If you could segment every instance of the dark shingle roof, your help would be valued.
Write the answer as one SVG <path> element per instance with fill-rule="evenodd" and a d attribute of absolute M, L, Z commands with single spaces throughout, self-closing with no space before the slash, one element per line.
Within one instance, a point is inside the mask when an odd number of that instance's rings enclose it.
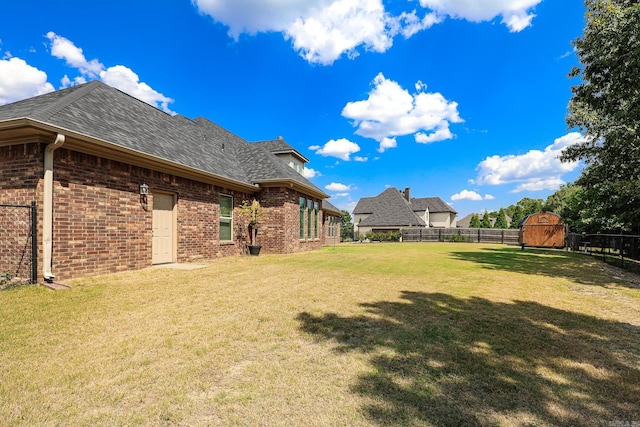
<path fill-rule="evenodd" d="M 309 160 L 287 143 L 282 137 L 278 137 L 276 140 L 260 141 L 253 143 L 258 144 L 264 147 L 269 151 L 274 154 L 291 154 L 300 159 L 302 162 L 307 163 Z"/>
<path fill-rule="evenodd" d="M 435 213 L 446 212 L 457 213 L 453 208 L 438 197 L 431 197 L 427 198 L 411 198 L 411 204 L 413 211 L 425 211 L 428 209 L 430 213 Z"/>
<path fill-rule="evenodd" d="M 353 212 L 354 215 L 369 215 L 358 224 L 361 226 L 426 226 L 424 220 L 415 212 L 423 212 L 427 210 L 431 213 L 448 212 L 453 213 L 457 213 L 454 209 L 438 197 L 420 198 L 411 198 L 411 204 L 406 199 L 404 193 L 394 188 L 389 188 L 377 196 L 361 198 L 356 205 Z"/>
<path fill-rule="evenodd" d="M 272 154 L 266 145 L 250 143 L 204 118 L 192 120 L 182 116 L 172 116 L 146 103 L 98 81 L 91 82 L 6 105 L 0 107 L 0 121 L 21 118 L 28 118 L 105 141 L 111 144 L 140 152 L 245 184 L 279 180 L 293 181 L 319 194 L 325 193 Z"/>
<path fill-rule="evenodd" d="M 332 204 L 327 200 L 323 200 L 321 206 L 323 211 L 327 212 L 328 213 L 337 214 L 337 215 L 341 214 L 341 210 Z"/>
<path fill-rule="evenodd" d="M 354 214 L 371 214 L 359 223 L 360 226 L 382 227 L 387 226 L 426 226 L 424 220 L 417 216 L 413 211 L 402 193 L 398 190 L 394 188 L 389 188 L 374 198 L 366 198 L 360 199 L 354 210 Z"/>

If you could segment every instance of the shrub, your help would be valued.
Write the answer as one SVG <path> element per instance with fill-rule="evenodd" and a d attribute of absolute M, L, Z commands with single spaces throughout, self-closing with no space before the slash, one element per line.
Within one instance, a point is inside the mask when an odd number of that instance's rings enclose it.
<path fill-rule="evenodd" d="M 377 232 L 370 231 L 366 233 L 366 238 L 371 241 L 381 241 L 379 242 L 388 241 L 399 241 L 401 237 L 401 231 Z"/>

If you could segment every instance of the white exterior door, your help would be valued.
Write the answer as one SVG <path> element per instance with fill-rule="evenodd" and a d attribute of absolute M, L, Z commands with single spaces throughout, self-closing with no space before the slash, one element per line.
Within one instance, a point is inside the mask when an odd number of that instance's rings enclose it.
<path fill-rule="evenodd" d="M 174 212 L 174 199 L 173 195 L 167 194 L 153 194 L 153 221 L 152 228 L 153 232 L 152 245 L 152 264 L 170 263 L 174 261 L 173 256 L 173 244 L 174 240 L 173 236 Z"/>

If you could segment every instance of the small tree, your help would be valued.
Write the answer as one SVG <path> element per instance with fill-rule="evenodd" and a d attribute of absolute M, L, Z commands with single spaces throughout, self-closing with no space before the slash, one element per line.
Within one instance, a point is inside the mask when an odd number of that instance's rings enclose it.
<path fill-rule="evenodd" d="M 476 213 L 473 213 L 471 217 L 469 227 L 472 228 L 479 228 L 481 227 L 481 223 L 479 217 L 480 216 Z"/>
<path fill-rule="evenodd" d="M 257 237 L 258 225 L 260 221 L 264 215 L 264 211 L 258 200 L 254 199 L 250 202 L 247 200 L 243 201 L 241 206 L 239 210 L 240 214 L 246 218 L 249 222 L 250 236 L 250 245 L 257 245 Z"/>
<path fill-rule="evenodd" d="M 340 229 L 340 233 L 341 241 L 349 241 L 353 239 L 354 229 L 354 225 L 352 222 L 352 218 L 350 213 L 346 210 L 341 210 Z"/>
<path fill-rule="evenodd" d="M 522 221 L 525 217 L 522 207 L 519 205 L 512 205 L 511 208 L 509 215 L 511 216 L 511 224 L 510 228 L 515 229 L 517 229 Z"/>
<path fill-rule="evenodd" d="M 494 223 L 494 228 L 500 229 L 504 229 L 508 228 L 508 226 L 505 211 L 503 208 L 500 208 L 497 215 L 495 225 Z"/>
<path fill-rule="evenodd" d="M 481 222 L 481 228 L 492 228 L 492 223 L 491 225 L 490 217 L 487 211 L 485 209 Z"/>

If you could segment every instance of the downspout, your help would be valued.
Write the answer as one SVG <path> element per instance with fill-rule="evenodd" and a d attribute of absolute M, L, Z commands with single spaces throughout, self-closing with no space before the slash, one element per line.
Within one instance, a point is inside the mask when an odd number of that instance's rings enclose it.
<path fill-rule="evenodd" d="M 52 271 L 52 245 L 53 223 L 53 154 L 56 149 L 61 147 L 65 141 L 65 135 L 58 133 L 54 142 L 47 145 L 44 152 L 44 189 L 43 212 L 43 274 L 45 282 L 53 282 L 55 277 Z"/>

